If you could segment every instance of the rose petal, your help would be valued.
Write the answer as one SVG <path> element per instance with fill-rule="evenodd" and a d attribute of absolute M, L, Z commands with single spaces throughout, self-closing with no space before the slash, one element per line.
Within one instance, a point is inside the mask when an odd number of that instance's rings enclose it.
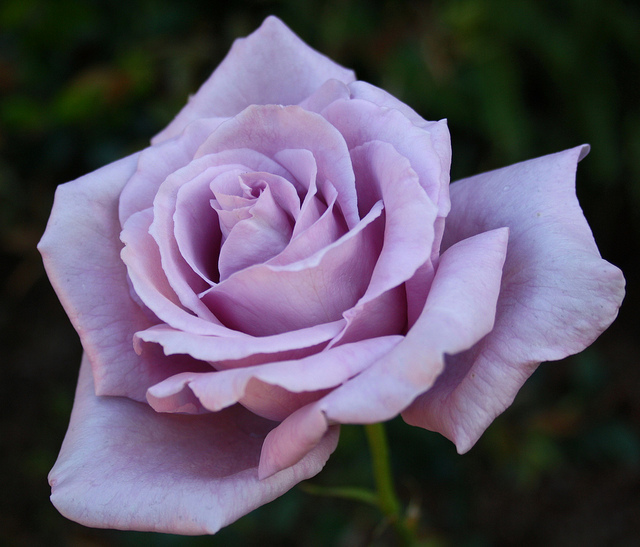
<path fill-rule="evenodd" d="M 354 307 L 344 314 L 348 324 L 343 332 L 333 343 L 401 332 L 406 326 L 407 301 L 404 289 L 395 291 L 395 296 L 389 292 L 398 288 L 415 274 L 418 269 L 430 259 L 434 236 L 433 226 L 438 210 L 420 185 L 417 175 L 410 166 L 409 161 L 398 153 L 390 144 L 373 141 L 355 148 L 351 151 L 357 183 L 360 210 L 367 210 L 376 200 L 382 200 L 385 205 L 385 219 L 384 242 L 366 292 Z"/>
<path fill-rule="evenodd" d="M 337 444 L 338 432 L 335 428 L 298 464 L 266 480 L 258 480 L 257 465 L 262 442 L 272 423 L 255 416 L 240 407 L 202 416 L 180 416 L 155 413 L 146 405 L 124 399 L 96 397 L 93 391 L 90 364 L 84 358 L 70 425 L 58 459 L 50 474 L 53 503 L 63 515 L 86 526 L 188 534 L 212 534 L 257 507 L 277 498 L 297 483 L 318 473 Z"/>
<path fill-rule="evenodd" d="M 182 255 L 176 239 L 175 216 L 178 196 L 182 187 L 186 185 L 200 187 L 206 193 L 210 183 L 222 175 L 229 172 L 235 173 L 237 168 L 252 171 L 265 171 L 286 177 L 292 177 L 279 164 L 259 153 L 251 150 L 233 150 L 202 157 L 168 176 L 158 189 L 153 206 L 154 218 L 149 231 L 155 240 L 160 252 L 162 269 L 183 306 L 205 319 L 214 323 L 220 322 L 200 300 L 197 294 L 204 291 L 211 286 L 195 271 L 190 266 Z M 208 201 L 201 206 L 208 208 Z M 210 214 L 215 217 L 215 212 L 211 209 Z"/>
<path fill-rule="evenodd" d="M 217 369 L 228 368 L 222 363 L 230 361 L 228 367 L 247 366 L 277 359 L 287 359 L 298 358 L 317 350 L 341 331 L 344 325 L 344 319 L 322 324 L 308 328 L 285 332 L 273 336 L 253 337 L 239 332 L 239 337 L 206 336 L 171 328 L 167 325 L 158 325 L 136 333 L 134 340 L 138 351 L 143 351 L 140 342 L 161 344 L 166 355 L 187 354 L 197 359 L 215 364 Z"/>
<path fill-rule="evenodd" d="M 343 312 L 352 307 L 365 292 L 381 246 L 381 205 L 379 202 L 359 224 L 339 240 L 304 260 L 283 266 L 261 264 L 250 267 L 236 273 L 202 295 L 202 300 L 227 327 L 256 336 L 265 336 L 292 331 L 334 321 L 341 317 Z"/>
<path fill-rule="evenodd" d="M 317 165 L 312 151 L 301 149 L 285 149 L 275 154 L 275 159 L 284 167 L 292 173 L 301 186 L 301 192 L 303 196 L 299 215 L 297 215 L 292 238 L 296 237 L 299 233 L 315 223 L 327 209 L 327 203 L 331 206 L 337 197 L 337 192 L 331 184 L 323 185 L 322 195 L 318 197 L 317 176 Z M 307 257 L 313 253 L 306 253 Z"/>
<path fill-rule="evenodd" d="M 119 213 L 120 223 L 123 227 L 127 219 L 134 213 L 151 207 L 156 194 L 160 185 L 168 175 L 188 164 L 193 158 L 195 151 L 211 132 L 223 122 L 225 118 L 209 118 L 195 121 L 185 128 L 184 132 L 175 138 L 155 146 L 149 147 L 140 152 L 136 171 L 131 176 L 122 190 L 119 201 Z"/>
<path fill-rule="evenodd" d="M 284 149 L 274 153 L 274 159 L 284 168 L 292 174 L 303 195 L 313 192 L 312 188 L 316 186 L 317 172 L 318 172 L 316 160 L 313 154 L 310 150 L 302 149 Z"/>
<path fill-rule="evenodd" d="M 425 129 L 430 132 L 432 145 L 440 160 L 441 173 L 447 177 L 442 179 L 438 202 L 443 204 L 441 208 L 441 215 L 448 209 L 450 202 L 448 195 L 448 177 L 451 161 L 451 143 L 445 120 L 438 122 L 430 122 L 425 120 L 411 108 L 394 97 L 387 92 L 366 82 L 356 81 L 348 85 L 351 93 L 351 98 L 366 100 L 376 105 L 394 109 L 400 112 L 414 125 Z M 432 262 L 426 262 L 405 285 L 407 296 L 408 307 L 407 314 L 409 328 L 415 323 L 425 303 L 434 272 Z M 434 240 L 432 256 L 432 261 L 436 263 L 440 250 L 440 244 L 444 229 L 444 216 L 439 216 L 434 223 Z"/>
<path fill-rule="evenodd" d="M 117 394 L 140 398 L 146 375 L 157 376 L 152 365 L 132 351 L 132 341 L 134 333 L 151 325 L 149 318 L 130 296 L 126 268 L 120 258 L 121 244 L 119 240 L 118 199 L 119 192 L 137 168 L 138 154 L 114 162 L 74 181 L 58 186 L 52 212 L 47 228 L 38 246 L 49 278 L 87 353 L 91 360 L 98 392 L 104 394 Z"/>
<path fill-rule="evenodd" d="M 327 214 L 327 209 L 332 209 L 338 196 L 338 192 L 333 184 L 325 180 L 317 181 L 317 164 L 311 151 L 303 149 L 286 149 L 276 153 L 275 158 L 280 164 L 293 174 L 302 187 L 304 196 L 299 215 L 297 216 L 292 237 L 294 239 L 302 232 L 315 224 L 322 216 Z M 332 228 L 326 227 L 317 231 L 314 237 L 319 237 L 326 241 L 320 246 L 314 244 L 315 250 L 311 252 L 305 252 L 303 256 L 309 256 L 321 248 L 336 240 L 339 236 L 327 236 L 322 234 L 322 230 L 329 232 L 335 232 Z M 336 211 L 332 217 L 340 227 L 340 236 L 347 232 L 341 212 Z M 291 254 L 289 247 L 286 253 Z M 317 187 L 320 181 L 320 188 Z M 280 263 L 284 263 L 281 259 Z"/>
<path fill-rule="evenodd" d="M 186 184 L 190 184 L 193 190 L 201 194 L 210 192 L 209 185 L 212 179 L 228 170 L 237 166 L 223 164 L 212 157 L 206 157 L 198 161 L 194 161 L 167 177 L 160 187 L 155 197 L 153 207 L 153 218 L 149 231 L 157 246 L 160 256 L 160 262 L 155 266 L 162 269 L 169 283 L 182 305 L 203 319 L 219 325 L 219 321 L 215 316 L 200 300 L 197 294 L 209 288 L 210 284 L 191 268 L 181 253 L 175 235 L 175 223 L 176 203 L 180 189 Z M 208 214 L 215 218 L 215 213 L 211 208 L 207 207 Z M 207 206 L 209 200 L 200 206 Z"/>
<path fill-rule="evenodd" d="M 445 353 L 457 353 L 470 347 L 490 331 L 493 323 L 507 241 L 507 229 L 499 229 L 469 238 L 448 249 L 441 258 L 426 305 L 420 318 L 402 341 L 361 373 L 334 390 L 318 401 L 295 412 L 268 434 L 263 447 L 260 464 L 260 477 L 266 477 L 292 464 L 320 440 L 331 423 L 375 423 L 393 418 L 421 393 L 429 389 L 443 369 Z"/>
<path fill-rule="evenodd" d="M 284 197 L 288 197 L 290 201 L 295 200 L 298 210 L 300 205 L 295 191 L 292 185 L 285 183 L 294 196 L 286 196 L 283 188 L 279 189 L 276 183 L 280 178 L 268 174 L 252 173 L 264 181 L 265 187 L 249 207 L 248 211 L 249 217 L 235 224 L 221 248 L 219 261 L 220 281 L 224 280 L 234 273 L 250 266 L 268 261 L 283 250 L 289 242 L 293 231 L 294 213 L 294 203 L 289 203 L 287 208 L 282 207 L 282 201 Z"/>
<path fill-rule="evenodd" d="M 295 226 L 291 242 L 281 253 L 269 261 L 269 265 L 282 266 L 287 265 L 304 260 L 321 251 L 336 242 L 349 231 L 339 210 L 336 206 L 337 192 L 329 192 L 328 190 L 324 192 L 327 205 L 313 195 L 310 200 L 308 195 L 305 199 L 298 221 Z M 312 223 L 306 227 L 306 223 Z"/>
<path fill-rule="evenodd" d="M 495 417 L 510 405 L 520 387 L 541 361 L 556 360 L 584 349 L 613 321 L 624 294 L 624 280 L 619 270 L 601 258 L 574 194 L 576 164 L 586 152 L 585 146 L 566 151 L 528 161 L 452 184 L 453 209 L 447 221 L 446 245 L 473 234 L 501 225 L 510 226 L 510 238 L 495 326 L 492 332 L 469 352 L 450 357 L 446 368 L 433 389 L 417 400 L 404 416 L 409 423 L 438 431 L 454 441 L 460 453 L 468 451 Z"/>
<path fill-rule="evenodd" d="M 297 104 L 317 90 L 326 80 L 335 79 L 348 83 L 356 80 L 353 72 L 344 68 L 312 49 L 301 40 L 280 20 L 272 16 L 266 19 L 260 28 L 246 38 L 236 40 L 227 56 L 176 117 L 152 142 L 160 142 L 180 133 L 187 124 L 195 119 L 235 115 L 249 105 L 258 104 Z"/>
<path fill-rule="evenodd" d="M 198 411 L 198 405 L 193 405 L 193 399 L 186 392 L 193 392 L 203 407 L 211 411 L 217 411 L 241 401 L 243 405 L 252 404 L 247 399 L 247 388 L 252 380 L 257 380 L 264 386 L 275 386 L 283 389 L 280 398 L 267 397 L 261 392 L 252 393 L 253 404 L 251 410 L 264 417 L 280 420 L 310 401 L 304 399 L 309 393 L 337 386 L 360 372 L 387 352 L 401 340 L 401 336 L 387 336 L 344 345 L 296 360 L 271 362 L 256 366 L 205 373 L 185 373 L 174 376 L 150 388 L 147 394 L 147 400 L 155 410 L 162 412 L 189 412 Z M 190 408 L 185 408 L 185 402 L 189 402 Z"/>
<path fill-rule="evenodd" d="M 205 286 L 213 286 L 219 279 L 218 262 L 222 236 L 220 227 L 219 216 L 212 210 L 211 201 L 213 195 L 210 185 L 197 179 L 187 182 L 178 188 L 175 198 L 175 210 L 173 215 L 175 243 L 179 254 L 190 269 L 204 281 Z M 161 263 L 160 255 L 155 263 Z M 236 174 L 241 172 L 239 165 Z"/>
<path fill-rule="evenodd" d="M 338 129 L 345 139 L 350 150 L 360 145 L 376 140 L 392 144 L 398 152 L 407 158 L 418 175 L 420 182 L 430 199 L 438 205 L 438 216 L 446 217 L 450 207 L 448 188 L 449 182 L 449 171 L 451 155 L 448 129 L 445 121 L 432 122 L 422 127 L 415 125 L 398 110 L 382 107 L 361 99 L 334 101 L 321 114 Z"/>
<path fill-rule="evenodd" d="M 278 473 L 295 465 L 301 461 L 317 447 L 319 442 L 332 430 L 323 412 L 319 411 L 316 403 L 301 408 L 292 414 L 277 427 L 268 434 L 264 442 L 260 459 L 258 472 L 261 480 L 266 480 Z"/>
<path fill-rule="evenodd" d="M 390 419 L 406 408 L 413 399 L 431 387 L 443 368 L 444 354 L 454 354 L 469 348 L 492 329 L 506 248 L 508 233 L 506 229 L 500 229 L 475 236 L 452 246 L 441 257 L 424 310 L 416 323 L 397 347 L 361 374 L 322 399 L 323 409 L 329 418 L 341 423 L 372 423 Z"/>
<path fill-rule="evenodd" d="M 429 132 L 431 139 L 431 144 L 440 161 L 440 168 L 441 184 L 436 202 L 439 207 L 439 216 L 434 223 L 435 233 L 432 258 L 435 262 L 440 251 L 440 244 L 444 229 L 444 219 L 450 208 L 449 187 L 449 175 L 451 166 L 452 152 L 451 141 L 446 120 L 435 122 L 425 120 L 407 105 L 385 91 L 366 82 L 356 81 L 348 85 L 352 99 L 363 99 L 376 105 L 397 110 L 414 125 Z M 432 267 L 427 263 L 424 271 L 413 280 L 408 282 L 408 291 L 416 296 L 412 299 L 416 304 L 415 308 L 410 307 L 409 314 L 410 325 L 414 322 L 426 298 L 427 290 L 420 291 L 420 287 L 427 287 L 432 277 Z M 423 172 L 421 168 L 417 167 L 419 173 Z"/>
<path fill-rule="evenodd" d="M 308 150 L 312 153 L 316 163 L 318 188 L 322 190 L 324 181 L 329 181 L 338 192 L 338 202 L 349 227 L 353 227 L 359 220 L 357 209 L 357 198 L 349 153 L 344 139 L 340 132 L 320 115 L 306 111 L 297 106 L 284 107 L 275 105 L 255 106 L 248 107 L 242 112 L 219 127 L 201 146 L 196 153 L 196 157 L 236 149 L 249 149 L 275 159 L 285 150 L 290 150 L 293 142 L 297 148 Z"/>
<path fill-rule="evenodd" d="M 128 274 L 136 294 L 153 313 L 162 321 L 179 330 L 186 330 L 195 334 L 233 336 L 237 337 L 243 335 L 218 323 L 209 321 L 194 315 L 184 308 L 167 280 L 166 276 L 160 265 L 160 257 L 156 243 L 148 231 L 153 219 L 153 213 L 151 209 L 133 214 L 127 221 L 121 234 L 121 238 L 125 245 L 121 253 L 122 260 L 127 266 Z M 128 352 L 132 349 L 132 337 L 129 341 Z"/>
<path fill-rule="evenodd" d="M 407 329 L 409 330 L 414 325 L 421 313 L 429 293 L 432 281 L 435 273 L 434 260 L 429 260 L 420 266 L 412 277 L 406 282 L 404 286 L 406 294 L 407 310 Z"/>
<path fill-rule="evenodd" d="M 288 215 L 291 219 L 295 220 L 299 216 L 301 206 L 299 197 L 293 184 L 280 176 L 274 175 L 270 173 L 253 172 L 251 173 L 244 173 L 241 178 L 242 182 L 252 189 L 253 192 L 258 194 L 258 200 L 263 192 L 269 191 L 278 207 Z M 297 176 L 292 172 L 293 177 Z"/>
<path fill-rule="evenodd" d="M 328 105 L 337 100 L 342 99 L 349 99 L 351 95 L 350 91 L 351 83 L 348 88 L 342 80 L 330 79 L 325 82 L 311 95 L 298 104 L 306 110 L 318 113 L 322 112 Z"/>

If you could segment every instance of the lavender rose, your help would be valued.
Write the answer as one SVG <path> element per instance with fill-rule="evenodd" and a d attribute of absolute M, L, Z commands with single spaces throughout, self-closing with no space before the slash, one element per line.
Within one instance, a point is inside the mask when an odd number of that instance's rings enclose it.
<path fill-rule="evenodd" d="M 492 420 L 511 403 L 519 388 L 541 361 L 560 359 L 584 349 L 614 320 L 625 290 L 621 271 L 602 260 L 573 192 L 576 166 L 587 150 L 584 146 L 449 184 L 450 144 L 446 122 L 427 122 L 404 104 L 304 45 L 282 22 L 272 16 L 250 37 L 237 41 L 222 64 L 150 147 L 60 187 L 40 248 L 49 277 L 81 339 L 85 351 L 70 427 L 50 478 L 53 504 L 66 516 L 85 525 L 191 534 L 212 533 L 320 471 L 337 444 L 340 423 L 375 423 L 401 414 L 408 423 L 444 433 L 462 453 L 472 446 Z"/>

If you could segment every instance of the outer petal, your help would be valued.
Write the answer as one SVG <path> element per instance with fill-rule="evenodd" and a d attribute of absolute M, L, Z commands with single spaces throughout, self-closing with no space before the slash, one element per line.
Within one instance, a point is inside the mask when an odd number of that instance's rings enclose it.
<path fill-rule="evenodd" d="M 491 333 L 472 349 L 448 359 L 447 367 L 432 390 L 420 397 L 403 416 L 410 423 L 438 431 L 454 441 L 461 454 L 469 449 L 497 415 L 510 405 L 519 389 L 541 361 L 556 360 L 583 350 L 613 321 L 624 294 L 624 278 L 619 270 L 602 259 L 576 199 L 574 187 L 576 164 L 586 153 L 587 147 L 578 148 L 521 163 L 455 183 L 451 188 L 453 208 L 447 222 L 444 245 L 497 226 L 509 226 L 510 237 L 495 325 Z"/>
<path fill-rule="evenodd" d="M 351 95 L 350 90 L 351 86 L 347 87 L 344 82 L 334 79 L 326 81 L 318 90 L 298 104 L 306 110 L 319 113 L 330 104 L 335 101 L 341 99 L 349 99 Z"/>
<path fill-rule="evenodd" d="M 509 232 L 505 229 L 497 229 L 460 242 L 442 255 L 424 310 L 413 327 L 398 346 L 362 373 L 324 398 L 324 410 L 329 418 L 341 423 L 371 423 L 391 419 L 404 409 L 419 395 L 431 387 L 442 370 L 444 355 L 456 353 L 470 348 L 492 329 Z"/>
<path fill-rule="evenodd" d="M 170 138 L 180 133 L 188 123 L 196 119 L 218 116 L 233 116 L 251 104 L 278 104 L 287 105 L 298 104 L 315 91 L 327 80 L 334 78 L 348 84 L 356 79 L 353 72 L 338 65 L 328 58 L 312 49 L 301 40 L 280 20 L 272 16 L 266 19 L 260 28 L 246 38 L 235 41 L 228 55 L 168 127 L 154 138 L 154 143 Z"/>
<path fill-rule="evenodd" d="M 501 229 L 479 235 L 459 243 L 443 254 L 424 310 L 414 326 L 399 344 L 365 370 L 315 403 L 297 410 L 270 432 L 265 441 L 260 462 L 260 477 L 266 477 L 298 461 L 314 444 L 320 440 L 331 423 L 373 423 L 393 418 L 410 404 L 417 396 L 430 388 L 443 369 L 445 353 L 457 353 L 470 347 L 490 331 L 493 323 L 507 241 L 507 229 Z"/>
<path fill-rule="evenodd" d="M 143 400 L 146 387 L 165 377 L 162 362 L 150 363 L 133 352 L 132 342 L 134 333 L 150 326 L 150 321 L 139 306 L 130 298 L 126 267 L 120 259 L 121 244 L 119 240 L 118 197 L 121 190 L 136 168 L 138 158 L 138 153 L 115 162 L 71 182 L 58 187 L 50 220 L 39 246 L 49 278 L 91 361 L 98 392 L 104 394 L 124 394 Z"/>
<path fill-rule="evenodd" d="M 299 463 L 266 480 L 258 480 L 257 466 L 262 442 L 272 424 L 237 406 L 219 413 L 197 416 L 158 415 L 146 405 L 124 399 L 95 397 L 89 364 L 85 357 L 82 367 L 71 422 L 58 459 L 50 474 L 53 503 L 63 515 L 86 526 L 188 534 L 211 534 L 245 514 L 281 495 L 297 483 L 318 473 L 337 444 L 338 432 L 336 428 L 328 432 L 320 443 Z"/>
<path fill-rule="evenodd" d="M 400 335 L 371 339 L 326 350 L 300 359 L 267 363 L 257 366 L 202 373 L 185 373 L 174 376 L 150 388 L 147 394 L 147 399 L 153 408 L 160 412 L 200 412 L 200 405 L 196 404 L 190 391 L 196 396 L 203 407 L 211 411 L 216 411 L 239 402 L 261 416 L 272 419 L 282 420 L 298 408 L 321 397 L 316 392 L 342 384 L 369 366 L 403 339 Z"/>

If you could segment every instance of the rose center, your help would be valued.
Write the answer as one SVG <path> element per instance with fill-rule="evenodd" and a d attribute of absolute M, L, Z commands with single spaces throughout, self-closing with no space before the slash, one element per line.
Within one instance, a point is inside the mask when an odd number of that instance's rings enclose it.
<path fill-rule="evenodd" d="M 235 177 L 235 185 L 212 183 L 213 198 L 210 203 L 218 216 L 221 238 L 218 266 L 221 282 L 234 273 L 255 264 L 263 263 L 280 253 L 288 244 L 292 236 L 294 223 L 300 208 L 300 202 L 296 191 L 289 181 L 269 173 L 241 173 Z"/>

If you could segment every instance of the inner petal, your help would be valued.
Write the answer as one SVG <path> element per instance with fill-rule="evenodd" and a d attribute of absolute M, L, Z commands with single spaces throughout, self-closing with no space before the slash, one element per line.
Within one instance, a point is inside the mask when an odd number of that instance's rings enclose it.
<path fill-rule="evenodd" d="M 309 199 L 305 198 L 300 215 L 294 229 L 290 243 L 281 253 L 269 261 L 270 265 L 281 266 L 286 265 L 303 260 L 335 242 L 349 231 L 347 226 L 336 205 L 337 193 L 335 189 L 327 206 L 314 195 Z"/>
<path fill-rule="evenodd" d="M 210 201 L 212 195 L 209 185 L 200 183 L 196 180 L 184 184 L 178 191 L 176 202 L 176 209 L 173 216 L 175 237 L 180 254 L 193 271 L 206 281 L 209 286 L 213 286 L 219 279 L 218 268 L 217 264 L 222 237 L 218 216 L 211 210 Z"/>
<path fill-rule="evenodd" d="M 290 218 L 283 209 L 279 207 L 273 197 L 270 187 L 267 186 L 255 203 L 243 211 L 249 216 L 238 221 L 229 233 L 220 251 L 218 266 L 221 282 L 236 272 L 255 264 L 260 264 L 265 262 L 282 251 L 289 242 L 292 232 L 292 223 Z"/>
<path fill-rule="evenodd" d="M 217 272 L 210 270 L 211 258 L 210 253 L 215 255 L 217 251 L 211 251 L 211 243 L 207 238 L 191 237 L 192 230 L 198 231 L 199 219 L 185 210 L 177 211 L 177 200 L 181 190 L 187 183 L 209 187 L 211 181 L 219 179 L 227 172 L 236 171 L 235 183 L 237 187 L 237 173 L 256 171 L 274 173 L 290 181 L 294 178 L 281 165 L 256 151 L 244 149 L 236 149 L 201 157 L 168 176 L 160 186 L 153 202 L 153 221 L 149 230 L 159 249 L 162 267 L 172 288 L 183 306 L 206 319 L 218 322 L 207 307 L 202 304 L 197 294 L 208 289 L 217 277 Z M 209 208 L 209 200 L 206 200 L 207 212 L 215 217 L 215 213 Z M 182 216 L 183 221 L 178 229 L 177 222 Z"/>
<path fill-rule="evenodd" d="M 269 173 L 252 172 L 238 174 L 234 188 L 228 188 L 228 177 L 219 185 L 216 180 L 211 185 L 215 199 L 211 201 L 211 206 L 218 212 L 222 241 L 218 263 L 221 282 L 234 273 L 255 264 L 263 263 L 280 253 L 290 241 L 295 221 L 300 212 L 300 201 L 296 190 L 290 182 L 283 178 Z M 235 192 L 235 196 L 219 192 L 218 188 L 224 188 L 226 192 Z"/>
<path fill-rule="evenodd" d="M 221 151 L 241 148 L 254 150 L 280 162 L 284 161 L 282 152 L 294 148 L 307 150 L 313 155 L 317 169 L 317 180 L 329 180 L 338 191 L 338 203 L 350 229 L 359 222 L 353 172 L 348 149 L 344 138 L 338 130 L 320 115 L 306 111 L 299 107 L 270 105 L 264 106 L 253 105 L 218 127 L 200 147 L 195 155 L 196 158 Z"/>
<path fill-rule="evenodd" d="M 381 247 L 384 226 L 382 216 L 383 207 L 380 201 L 355 227 L 337 241 L 303 260 L 282 266 L 267 264 L 258 264 L 237 272 L 224 281 L 201 295 L 202 301 L 228 326 L 254 336 L 265 336 L 299 329 L 340 319 L 344 311 L 352 307 L 365 293 Z"/>

